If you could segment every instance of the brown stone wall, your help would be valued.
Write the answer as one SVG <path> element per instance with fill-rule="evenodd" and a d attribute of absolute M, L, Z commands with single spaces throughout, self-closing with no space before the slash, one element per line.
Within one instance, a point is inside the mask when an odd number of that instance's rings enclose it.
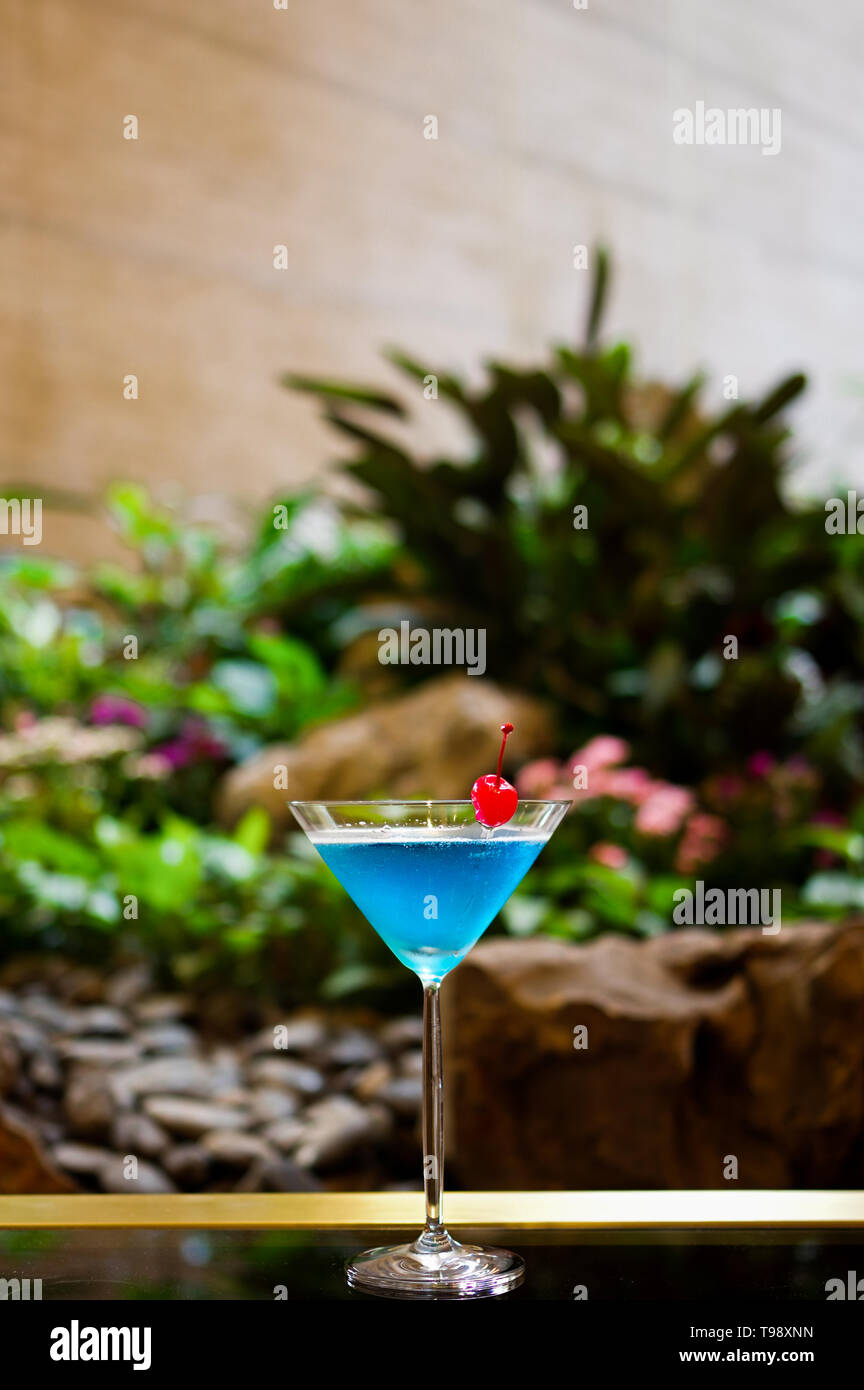
<path fill-rule="evenodd" d="M 864 1167 L 864 923 L 845 926 L 788 925 L 774 938 L 751 928 L 718 933 L 688 928 L 643 943 L 609 935 L 582 947 L 545 939 L 480 943 L 444 986 L 450 1150 L 458 1180 L 468 1188 L 676 1188 L 727 1187 L 728 1159 L 737 1160 L 737 1183 L 746 1187 L 860 1186 Z M 587 1047 L 574 1049 L 574 1028 L 587 1028 Z"/>

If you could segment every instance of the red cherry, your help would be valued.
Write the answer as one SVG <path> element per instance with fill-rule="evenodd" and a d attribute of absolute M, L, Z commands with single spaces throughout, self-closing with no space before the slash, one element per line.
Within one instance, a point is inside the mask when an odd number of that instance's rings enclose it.
<path fill-rule="evenodd" d="M 508 722 L 501 726 L 502 736 L 497 773 L 485 775 L 476 780 L 472 789 L 471 798 L 477 820 L 488 828 L 492 828 L 502 825 L 511 819 L 518 805 L 518 792 L 509 782 L 502 778 L 501 771 L 506 741 L 514 726 Z"/>

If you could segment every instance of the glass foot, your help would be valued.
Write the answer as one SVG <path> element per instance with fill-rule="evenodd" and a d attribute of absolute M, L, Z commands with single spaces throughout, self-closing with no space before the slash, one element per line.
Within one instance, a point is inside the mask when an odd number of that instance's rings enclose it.
<path fill-rule="evenodd" d="M 499 1248 L 460 1244 L 443 1231 L 436 1236 L 422 1235 L 413 1243 L 367 1250 L 347 1263 L 346 1273 L 349 1286 L 382 1296 L 413 1299 L 452 1299 L 490 1297 L 508 1292 L 521 1284 L 526 1269 L 520 1256 Z"/>

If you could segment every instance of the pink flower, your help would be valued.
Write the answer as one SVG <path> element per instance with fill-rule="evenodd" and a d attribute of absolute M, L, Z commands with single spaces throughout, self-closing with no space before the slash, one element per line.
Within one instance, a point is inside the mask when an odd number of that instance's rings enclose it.
<path fill-rule="evenodd" d="M 591 740 L 580 750 L 573 754 L 570 760 L 571 770 L 583 765 L 590 772 L 597 769 L 611 767 L 621 763 L 629 756 L 630 746 L 623 740 L 613 736 L 598 736 Z"/>
<path fill-rule="evenodd" d="M 694 812 L 687 821 L 675 861 L 676 869 L 684 873 L 691 873 L 700 866 L 715 859 L 726 836 L 726 826 L 720 818 L 703 812 Z"/>
<path fill-rule="evenodd" d="M 617 845 L 607 842 L 599 842 L 588 850 L 588 858 L 609 868 L 615 870 L 623 869 L 628 861 L 628 856 L 624 849 Z"/>
<path fill-rule="evenodd" d="M 670 836 L 676 832 L 693 804 L 693 798 L 690 792 L 682 788 L 667 783 L 656 783 L 655 788 L 638 809 L 635 820 L 635 826 L 638 831 L 647 835 Z"/>
<path fill-rule="evenodd" d="M 726 828 L 723 821 L 719 817 L 703 812 L 694 812 L 689 818 L 686 828 L 687 833 L 701 839 L 721 841 L 725 835 Z"/>
<path fill-rule="evenodd" d="M 516 778 L 516 786 L 521 797 L 531 798 L 548 796 L 549 787 L 555 783 L 561 774 L 561 765 L 554 759 L 542 759 L 529 762 L 521 768 Z"/>
<path fill-rule="evenodd" d="M 644 802 L 660 784 L 656 783 L 644 769 L 636 767 L 609 770 L 601 774 L 602 783 L 604 790 L 600 794 L 609 795 L 637 806 Z"/>

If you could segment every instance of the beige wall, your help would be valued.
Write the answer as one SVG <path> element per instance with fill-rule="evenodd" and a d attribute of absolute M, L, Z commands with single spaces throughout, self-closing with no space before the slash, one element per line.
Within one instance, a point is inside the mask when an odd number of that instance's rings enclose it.
<path fill-rule="evenodd" d="M 567 0 L 293 0 L 280 12 L 269 0 L 0 0 L 4 28 L 0 205 L 0 477 L 46 486 L 98 488 L 115 476 L 181 481 L 188 490 L 224 489 L 246 500 L 315 473 L 333 452 L 309 405 L 280 391 L 275 379 L 284 368 L 379 379 L 378 346 L 396 342 L 435 364 L 471 366 L 482 353 L 528 359 L 553 336 L 566 337 L 581 313 L 587 277 L 572 267 L 572 245 L 606 238 L 618 258 L 612 328 L 637 340 L 648 371 L 682 373 L 703 362 L 718 375 L 736 374 L 745 393 L 802 364 L 813 371 L 816 388 L 800 419 L 814 475 L 861 476 L 862 439 L 854 381 L 863 382 L 864 252 L 861 239 L 864 112 L 859 97 L 864 11 L 849 0 L 591 0 L 583 12 Z M 709 105 L 781 107 L 783 146 L 774 159 L 753 148 L 679 148 L 671 139 L 673 109 L 701 99 Z M 441 432 L 444 407 L 420 401 L 425 438 Z M 122 378 L 139 376 L 140 400 L 123 401 Z M 137 143 L 121 138 L 127 113 L 141 121 Z M 290 269 L 273 270 L 275 243 L 288 245 Z M 440 139 L 423 140 L 423 120 L 434 113 Z"/>

